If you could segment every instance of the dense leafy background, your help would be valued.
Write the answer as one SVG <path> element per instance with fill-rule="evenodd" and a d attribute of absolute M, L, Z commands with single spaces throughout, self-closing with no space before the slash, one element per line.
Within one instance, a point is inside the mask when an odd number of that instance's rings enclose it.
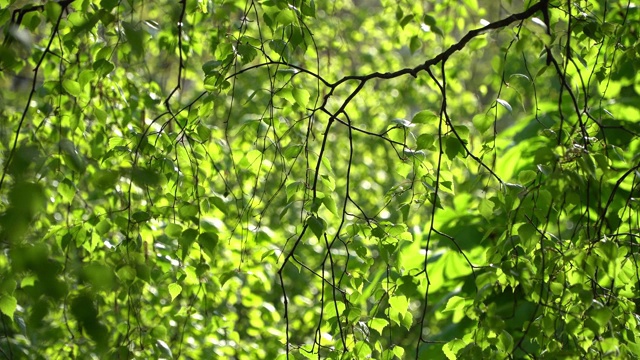
<path fill-rule="evenodd" d="M 0 0 L 0 25 L 3 31 L 0 53 L 0 318 L 0 356 L 9 359 L 84 358 L 355 358 L 477 359 L 482 358 L 637 358 L 640 353 L 639 189 L 640 147 L 640 12 L 631 1 L 414 1 L 360 0 L 174 1 L 92 0 L 32 1 Z"/>

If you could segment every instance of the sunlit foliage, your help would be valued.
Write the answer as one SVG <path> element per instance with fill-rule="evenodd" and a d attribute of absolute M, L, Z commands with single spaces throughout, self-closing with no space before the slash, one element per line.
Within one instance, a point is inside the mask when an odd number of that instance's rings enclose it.
<path fill-rule="evenodd" d="M 280 0 L 252 1 L 185 0 L 177 1 L 90 0 L 30 1 L 0 0 L 0 172 L 0 357 L 8 359 L 91 358 L 118 359 L 268 359 L 289 358 L 366 359 L 637 358 L 640 351 L 639 199 L 640 195 L 640 10 L 632 1 L 496 1 Z"/>

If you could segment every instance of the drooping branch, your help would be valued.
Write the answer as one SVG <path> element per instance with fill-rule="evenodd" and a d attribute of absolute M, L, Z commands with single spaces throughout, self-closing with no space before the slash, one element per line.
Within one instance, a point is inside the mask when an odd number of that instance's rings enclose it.
<path fill-rule="evenodd" d="M 384 73 L 376 72 L 365 75 L 358 75 L 346 76 L 332 84 L 331 87 L 336 87 L 342 83 L 351 80 L 365 82 L 372 79 L 392 79 L 406 75 L 410 75 L 416 78 L 418 73 L 425 71 L 431 66 L 435 65 L 448 59 L 456 52 L 461 50 L 473 39 L 491 30 L 496 30 L 504 28 L 516 22 L 525 20 L 533 16 L 539 11 L 544 11 L 548 9 L 548 0 L 542 0 L 521 13 L 516 13 L 497 21 L 492 22 L 481 28 L 471 30 L 456 43 L 452 45 L 444 51 L 420 65 L 412 68 L 406 68 L 392 72 L 388 72 Z"/>

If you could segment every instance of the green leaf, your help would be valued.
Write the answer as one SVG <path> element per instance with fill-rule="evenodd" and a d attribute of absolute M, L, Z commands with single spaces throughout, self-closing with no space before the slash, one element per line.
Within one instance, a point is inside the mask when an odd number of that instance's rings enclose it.
<path fill-rule="evenodd" d="M 557 282 L 553 282 L 549 284 L 549 287 L 552 293 L 553 293 L 556 295 L 561 295 L 564 290 L 564 285 L 561 283 Z"/>
<path fill-rule="evenodd" d="M 76 190 L 76 188 L 74 184 L 68 179 L 64 179 L 60 184 L 59 182 L 57 189 L 60 195 L 61 195 L 64 202 L 71 202 L 75 196 Z"/>
<path fill-rule="evenodd" d="M 275 250 L 274 249 L 270 249 L 266 251 L 260 256 L 260 260 L 263 261 L 268 258 L 273 256 L 275 252 Z"/>
<path fill-rule="evenodd" d="M 497 102 L 510 112 L 512 112 L 512 108 L 510 104 L 506 101 L 498 98 L 499 99 L 496 99 Z"/>
<path fill-rule="evenodd" d="M 208 231 L 201 233 L 198 237 L 198 245 L 206 251 L 209 256 L 213 257 L 216 249 L 218 245 L 219 239 L 218 234 Z"/>
<path fill-rule="evenodd" d="M 308 0 L 310 1 L 306 1 L 302 2 L 302 9 L 301 11 L 303 15 L 311 17 L 315 17 L 316 15 L 316 11 L 315 0 Z"/>
<path fill-rule="evenodd" d="M 92 295 L 88 293 L 81 293 L 71 301 L 71 313 L 93 341 L 98 345 L 96 350 L 101 351 L 106 350 L 108 336 L 108 330 L 98 319 L 98 315 L 99 313 Z"/>
<path fill-rule="evenodd" d="M 223 273 L 219 278 L 220 286 L 224 286 L 226 282 L 232 278 L 238 276 L 237 271 L 233 270 Z"/>
<path fill-rule="evenodd" d="M 95 79 L 96 76 L 95 71 L 91 70 L 84 70 L 80 73 L 79 78 L 79 83 L 81 87 L 82 88 L 83 88 L 88 84 Z"/>
<path fill-rule="evenodd" d="M 407 297 L 403 295 L 398 295 L 400 296 L 391 296 L 389 299 L 389 303 L 391 308 L 401 313 L 405 313 L 407 311 L 409 302 L 408 301 Z"/>
<path fill-rule="evenodd" d="M 198 8 L 202 13 L 207 14 L 208 12 L 208 1 L 204 0 L 198 0 Z"/>
<path fill-rule="evenodd" d="M 205 75 L 209 75 L 216 74 L 216 70 L 218 70 L 223 63 L 221 61 L 217 60 L 212 60 L 207 62 L 202 65 L 202 69 Z"/>
<path fill-rule="evenodd" d="M 97 107 L 93 109 L 94 114 L 99 121 L 104 123 L 107 119 L 107 113 L 103 110 Z"/>
<path fill-rule="evenodd" d="M 213 75 L 207 75 L 204 80 L 204 86 L 205 90 L 210 91 L 215 91 L 218 87 L 218 81 L 219 77 L 218 73 Z"/>
<path fill-rule="evenodd" d="M 369 327 L 377 331 L 381 336 L 383 333 L 384 328 L 389 325 L 389 323 L 386 319 L 380 318 L 374 318 L 369 321 Z"/>
<path fill-rule="evenodd" d="M 402 29 L 404 29 L 407 24 L 408 24 L 414 19 L 414 15 L 412 14 L 408 14 L 410 15 L 406 15 L 400 20 L 399 24 Z"/>
<path fill-rule="evenodd" d="M 463 340 L 457 339 L 453 339 L 455 340 L 450 341 L 444 345 L 442 349 L 446 357 L 450 360 L 455 360 L 457 359 L 457 355 L 460 350 L 466 346 L 466 344 Z"/>
<path fill-rule="evenodd" d="M 420 134 L 416 142 L 417 144 L 417 150 L 432 149 L 435 139 L 435 135 L 429 134 Z"/>
<path fill-rule="evenodd" d="M 284 88 L 279 91 L 278 91 L 277 95 L 285 100 L 289 103 L 292 104 L 296 104 L 296 98 L 295 98 L 293 93 L 293 89 L 289 88 Z"/>
<path fill-rule="evenodd" d="M 293 144 L 288 146 L 284 149 L 283 154 L 287 159 L 291 159 L 295 158 L 300 154 L 303 149 L 303 145 L 301 144 Z"/>
<path fill-rule="evenodd" d="M 482 217 L 489 221 L 494 218 L 493 217 L 493 213 L 494 203 L 493 203 L 487 199 L 482 199 L 480 202 L 478 209 Z"/>
<path fill-rule="evenodd" d="M 162 182 L 162 180 L 158 173 L 152 169 L 148 168 L 140 167 L 135 167 L 131 169 L 132 181 L 137 185 L 141 187 L 145 187 L 147 186 L 152 187 L 159 186 Z"/>
<path fill-rule="evenodd" d="M 401 6 L 397 6 L 396 8 L 395 15 L 395 19 L 396 21 L 400 21 L 404 16 L 404 12 Z"/>
<path fill-rule="evenodd" d="M 125 265 L 116 271 L 116 274 L 119 279 L 125 282 L 129 282 L 134 281 L 137 275 L 135 268 L 130 265 Z"/>
<path fill-rule="evenodd" d="M 182 249 L 182 256 L 181 258 L 183 262 L 189 253 L 191 249 L 193 244 L 196 240 L 199 235 L 198 230 L 194 229 L 185 229 L 182 233 L 179 240 L 179 244 Z"/>
<path fill-rule="evenodd" d="M 66 164 L 74 171 L 81 174 L 85 172 L 86 168 L 86 164 L 83 158 L 79 154 L 75 144 L 71 141 L 67 139 L 62 139 L 59 143 L 59 147 Z"/>
<path fill-rule="evenodd" d="M 362 359 L 370 358 L 371 356 L 372 351 L 370 347 L 367 342 L 363 341 L 358 341 L 354 346 L 353 352 L 356 356 L 357 358 Z"/>
<path fill-rule="evenodd" d="M 242 63 L 246 64 L 249 63 L 255 59 L 257 55 L 257 51 L 256 50 L 252 45 L 248 44 L 240 44 L 238 47 L 238 53 L 241 57 L 242 59 Z"/>
<path fill-rule="evenodd" d="M 432 31 L 442 37 L 444 37 L 444 33 L 436 24 L 436 19 L 432 16 L 428 14 L 425 14 L 423 18 L 423 22 L 425 26 L 422 27 L 424 31 Z"/>
<path fill-rule="evenodd" d="M 173 238 L 175 238 L 179 237 L 182 233 L 182 228 L 183 227 L 178 224 L 170 223 L 165 228 L 165 233 L 169 236 Z"/>
<path fill-rule="evenodd" d="M 322 198 L 322 202 L 329 211 L 336 216 L 338 216 L 337 206 L 336 205 L 335 201 L 332 196 L 325 194 L 326 195 Z"/>
<path fill-rule="evenodd" d="M 197 131 L 198 135 L 202 141 L 206 141 L 210 140 L 211 136 L 211 131 L 206 125 L 200 124 L 197 127 Z"/>
<path fill-rule="evenodd" d="M 404 358 L 405 351 L 404 348 L 401 347 L 396 345 L 395 347 L 394 345 L 392 350 L 394 354 L 397 358 L 402 359 Z"/>
<path fill-rule="evenodd" d="M 100 78 L 104 77 L 111 73 L 115 68 L 115 65 L 106 59 L 99 59 L 94 62 L 92 66 L 93 70 L 97 73 Z"/>
<path fill-rule="evenodd" d="M 528 184 L 532 181 L 536 179 L 537 175 L 538 174 L 534 171 L 528 170 L 523 170 L 525 171 L 521 171 L 518 175 L 518 180 L 520 184 Z"/>
<path fill-rule="evenodd" d="M 228 215 L 229 211 L 229 208 L 227 204 L 224 199 L 223 199 L 218 196 L 214 196 L 209 198 L 210 202 L 225 215 Z"/>
<path fill-rule="evenodd" d="M 296 15 L 293 10 L 289 9 L 284 9 L 277 14 L 276 19 L 277 22 L 282 25 L 288 25 L 294 23 L 296 19 Z"/>
<path fill-rule="evenodd" d="M 436 124 L 439 120 L 439 116 L 428 110 L 424 110 L 419 112 L 414 115 L 411 121 L 411 123 L 416 124 Z"/>
<path fill-rule="evenodd" d="M 132 53 L 137 56 L 142 56 L 144 53 L 146 35 L 145 37 L 146 32 L 140 28 L 140 26 L 136 23 L 132 23 L 127 21 L 123 21 L 122 24 L 126 38 L 131 48 Z"/>
<path fill-rule="evenodd" d="M 428 14 L 425 14 L 423 17 L 423 22 L 427 25 L 431 26 L 435 26 L 436 24 L 436 19 L 432 16 Z"/>
<path fill-rule="evenodd" d="M 411 53 L 415 53 L 416 51 L 422 47 L 422 43 L 417 36 L 413 36 L 410 41 L 410 46 L 409 46 Z"/>
<path fill-rule="evenodd" d="M 29 276 L 25 277 L 21 280 L 20 285 L 23 288 L 29 286 L 34 286 L 35 283 L 37 279 L 35 276 Z"/>
<path fill-rule="evenodd" d="M 459 140 L 454 136 L 448 135 L 450 136 L 446 136 L 444 143 L 445 152 L 447 156 L 450 160 L 453 160 L 458 154 L 462 153 L 463 149 L 463 148 Z"/>
<path fill-rule="evenodd" d="M 101 7 L 102 7 L 107 10 L 111 10 L 112 9 L 119 4 L 118 0 L 101 0 L 100 3 Z"/>
<path fill-rule="evenodd" d="M 181 205 L 178 212 L 180 216 L 180 217 L 184 219 L 188 219 L 192 217 L 196 217 L 199 213 L 199 209 L 197 206 L 189 204 L 184 204 L 182 207 Z"/>
<path fill-rule="evenodd" d="M 502 343 L 502 348 L 505 353 L 509 353 L 513 350 L 514 342 L 513 338 L 510 333 L 505 330 L 504 330 L 500 333 L 499 338 L 501 345 Z"/>
<path fill-rule="evenodd" d="M 167 343 L 162 340 L 158 339 L 157 339 L 155 344 L 157 349 L 158 349 L 160 354 L 162 354 L 164 359 L 165 358 L 172 359 L 173 357 L 172 352 L 170 348 Z"/>
<path fill-rule="evenodd" d="M 106 291 L 110 290 L 114 284 L 115 278 L 115 274 L 112 268 L 110 268 L 98 262 L 94 262 L 89 264 L 83 268 L 82 277 L 94 288 L 99 291 L 105 290 Z"/>
<path fill-rule="evenodd" d="M 329 320 L 330 319 L 335 318 L 342 315 L 346 308 L 345 304 L 341 301 L 328 301 L 324 306 L 324 310 L 325 314 Z"/>
<path fill-rule="evenodd" d="M 521 241 L 526 251 L 528 251 L 532 249 L 535 243 L 537 230 L 534 226 L 528 223 L 526 223 L 519 226 L 517 232 L 520 237 Z"/>
<path fill-rule="evenodd" d="M 96 232 L 100 235 L 103 235 L 107 233 L 111 230 L 111 223 L 108 219 L 103 219 L 95 225 Z"/>
<path fill-rule="evenodd" d="M 492 127 L 494 121 L 493 117 L 483 113 L 481 114 L 475 115 L 472 120 L 472 122 L 475 128 L 478 132 L 482 134 L 484 133 Z"/>
<path fill-rule="evenodd" d="M 182 290 L 182 286 L 176 283 L 172 283 L 168 285 L 168 290 L 170 294 L 171 297 L 171 301 L 175 300 L 175 298 L 181 294 Z"/>
<path fill-rule="evenodd" d="M 307 223 L 309 227 L 316 236 L 319 239 L 323 239 L 323 235 L 325 231 L 326 225 L 325 221 L 322 219 L 312 215 L 307 219 Z"/>
<path fill-rule="evenodd" d="M 132 220 L 137 223 L 144 222 L 145 222 L 151 219 L 151 217 L 149 213 L 144 211 L 138 211 L 132 214 Z"/>
<path fill-rule="evenodd" d="M 3 295 L 1 296 L 0 297 L 0 311 L 10 319 L 12 319 L 17 307 L 17 301 L 15 297 L 8 295 Z"/>
<path fill-rule="evenodd" d="M 290 55 L 290 51 L 291 51 L 288 43 L 282 40 L 278 39 L 276 40 L 270 40 L 268 43 L 270 49 L 271 49 L 284 59 L 286 62 Z"/>
<path fill-rule="evenodd" d="M 99 170 L 93 174 L 94 176 L 93 184 L 97 189 L 101 190 L 105 190 L 112 189 L 117 182 L 120 175 L 119 172 L 111 170 Z"/>
<path fill-rule="evenodd" d="M 588 316 L 598 324 L 600 328 L 604 328 L 608 323 L 613 315 L 611 309 L 604 307 L 592 307 L 588 313 Z"/>
<path fill-rule="evenodd" d="M 56 23 L 61 13 L 62 9 L 60 5 L 55 2 L 47 2 L 44 7 L 47 18 L 50 23 Z"/>
<path fill-rule="evenodd" d="M 297 88 L 292 90 L 292 94 L 294 99 L 295 99 L 295 102 L 303 108 L 305 108 L 309 102 L 310 94 L 307 90 L 301 89 L 297 89 Z"/>
<path fill-rule="evenodd" d="M 459 310 L 459 309 L 463 309 L 466 305 L 466 299 L 462 297 L 458 296 L 452 296 L 447 302 L 446 306 L 443 312 Z"/>

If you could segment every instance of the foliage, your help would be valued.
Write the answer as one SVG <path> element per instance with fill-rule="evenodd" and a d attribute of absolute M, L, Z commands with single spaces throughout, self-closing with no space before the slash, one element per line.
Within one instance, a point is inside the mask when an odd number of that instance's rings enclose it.
<path fill-rule="evenodd" d="M 0 53 L 1 174 L 0 183 L 0 353 L 5 359 L 72 358 L 366 358 L 467 359 L 490 358 L 637 358 L 640 353 L 639 316 L 640 78 L 640 17 L 637 5 L 623 1 L 446 1 L 400 2 L 384 0 L 146 1 L 87 0 L 35 1 L 0 0 L 0 25 L 3 31 Z"/>

